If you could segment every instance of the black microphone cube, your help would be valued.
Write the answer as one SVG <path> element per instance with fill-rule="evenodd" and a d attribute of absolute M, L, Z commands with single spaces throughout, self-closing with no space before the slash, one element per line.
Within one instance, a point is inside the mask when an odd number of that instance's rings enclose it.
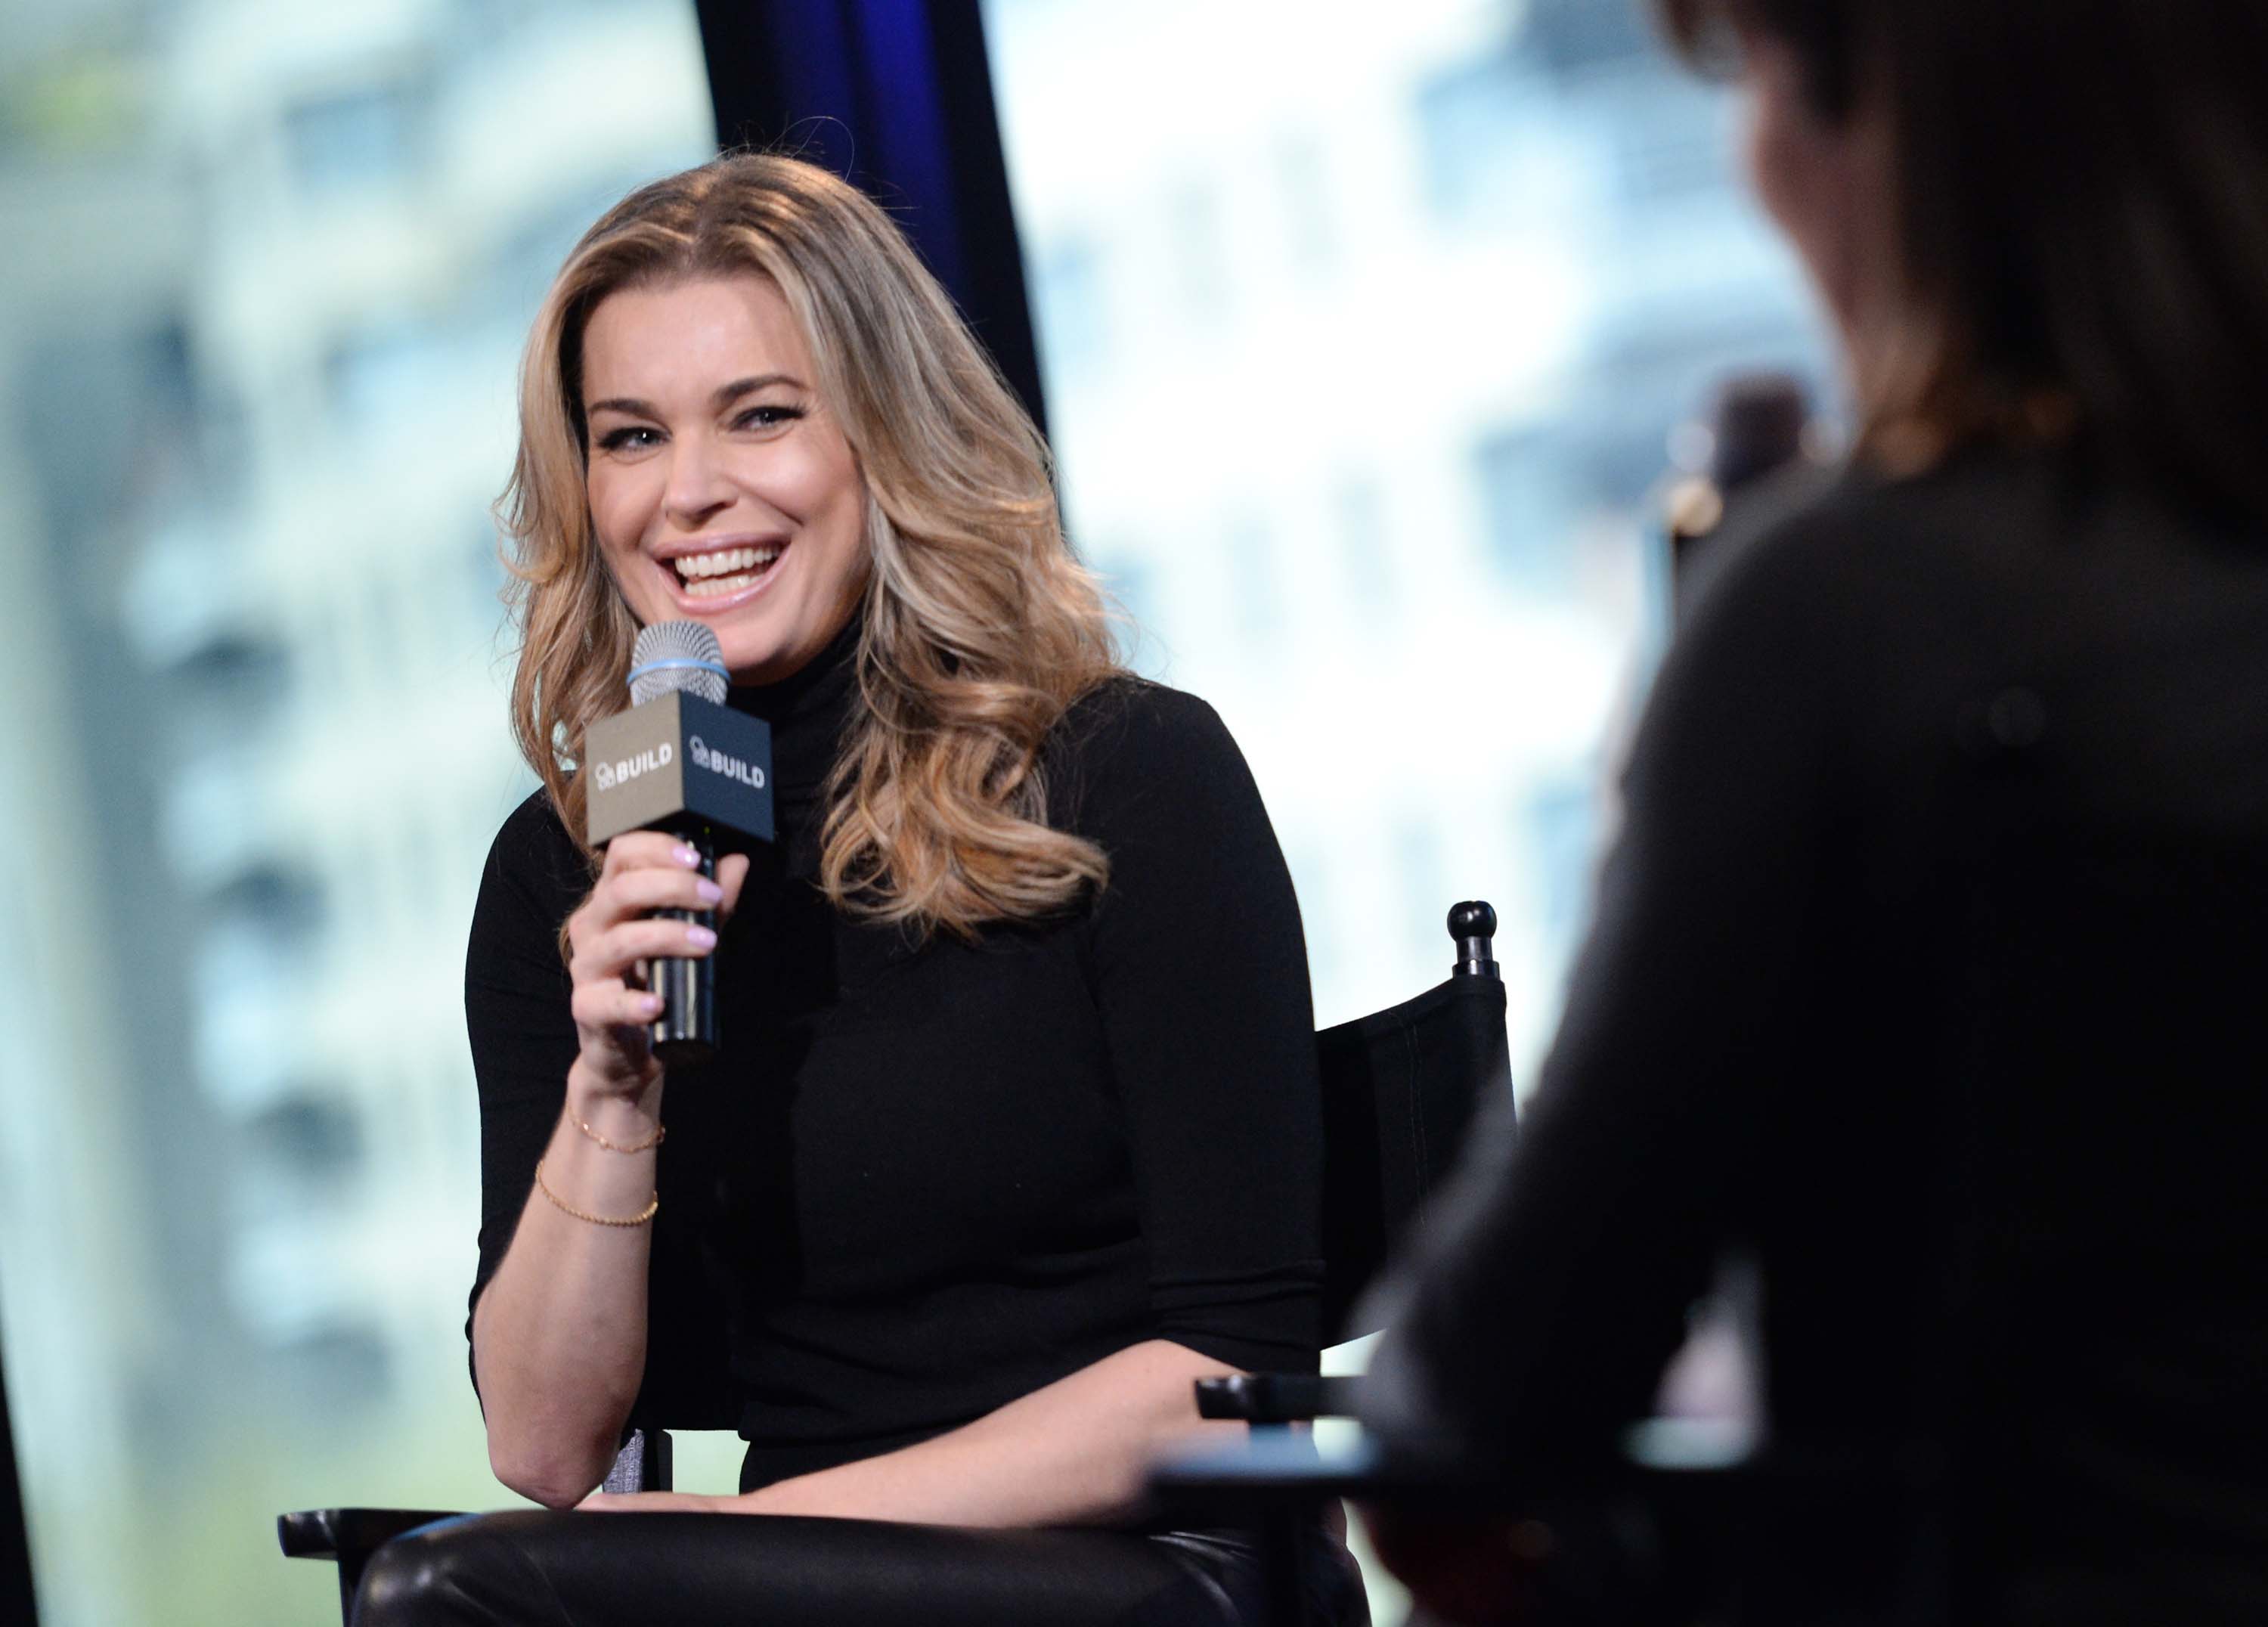
<path fill-rule="evenodd" d="M 747 841 L 775 839 L 770 731 L 768 723 L 681 691 L 673 691 L 589 725 L 582 764 L 587 778 L 587 839 L 594 848 L 632 828 L 684 830 L 707 825 L 722 850 L 743 848 Z"/>

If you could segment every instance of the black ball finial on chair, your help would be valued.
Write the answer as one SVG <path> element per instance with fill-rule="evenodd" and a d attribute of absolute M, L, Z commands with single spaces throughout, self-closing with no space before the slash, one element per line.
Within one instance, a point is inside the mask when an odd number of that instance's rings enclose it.
<path fill-rule="evenodd" d="M 1492 951 L 1492 939 L 1498 926 L 1497 914 L 1488 902 L 1476 900 L 1460 902 L 1449 909 L 1447 928 L 1457 946 L 1456 975 L 1501 977 Z"/>

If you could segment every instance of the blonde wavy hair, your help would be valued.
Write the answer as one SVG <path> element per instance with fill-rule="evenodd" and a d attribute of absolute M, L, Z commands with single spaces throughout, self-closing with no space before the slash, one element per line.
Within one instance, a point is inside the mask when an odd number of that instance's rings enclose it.
<path fill-rule="evenodd" d="M 590 315 L 610 293 L 711 277 L 760 276 L 782 293 L 814 357 L 819 393 L 846 437 L 865 482 L 871 571 L 854 659 L 858 702 L 824 791 L 821 883 L 834 905 L 866 917 L 968 938 L 985 924 L 1057 915 L 1108 878 L 1101 848 L 1046 823 L 1041 747 L 1072 701 L 1122 671 L 1102 593 L 1065 542 L 1042 438 L 902 233 L 874 202 L 829 172 L 785 157 L 739 153 L 638 188 L 597 221 L 571 254 L 541 306 L 521 365 L 519 451 L 498 512 L 509 540 L 510 598 L 523 637 L 510 701 L 515 739 L 570 831 L 581 840 L 585 794 L 575 760 L 587 725 L 620 708 L 637 623 L 602 562 L 586 499 L 587 431 L 581 399 L 581 340 Z"/>

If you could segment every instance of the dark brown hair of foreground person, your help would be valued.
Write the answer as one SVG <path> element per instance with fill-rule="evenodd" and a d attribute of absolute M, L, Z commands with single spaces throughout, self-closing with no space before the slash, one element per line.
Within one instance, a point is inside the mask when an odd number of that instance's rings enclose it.
<path fill-rule="evenodd" d="M 1836 124 L 1879 97 L 1890 127 L 1907 326 L 1890 365 L 1859 380 L 1865 449 L 1896 465 L 1964 440 L 2036 438 L 2075 428 L 2104 456 L 2221 513 L 2268 522 L 2268 4 L 2258 0 L 1653 0 L 1674 41 L 1697 66 L 1721 63 L 1746 31 L 1793 51 L 1814 110 Z"/>

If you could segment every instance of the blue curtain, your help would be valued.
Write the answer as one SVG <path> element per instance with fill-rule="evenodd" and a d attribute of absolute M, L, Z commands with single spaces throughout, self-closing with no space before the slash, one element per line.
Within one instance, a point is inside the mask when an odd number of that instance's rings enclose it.
<path fill-rule="evenodd" d="M 1036 349 L 997 121 L 978 0 L 701 0 L 698 7 L 720 144 L 789 151 L 846 176 L 891 211 L 957 302 L 1036 420 L 1045 426 Z"/>

